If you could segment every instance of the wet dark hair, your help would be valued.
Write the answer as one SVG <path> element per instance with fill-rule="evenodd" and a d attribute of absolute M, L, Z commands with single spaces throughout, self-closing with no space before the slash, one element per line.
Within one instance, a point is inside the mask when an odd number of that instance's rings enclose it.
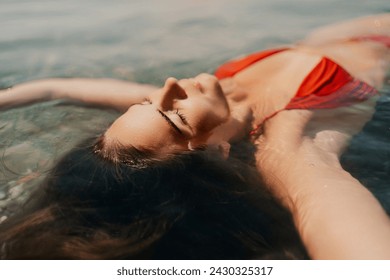
<path fill-rule="evenodd" d="M 168 160 L 172 157 L 175 155 L 166 155 L 162 156 L 157 154 L 155 151 L 148 149 L 144 147 L 137 148 L 133 146 L 129 145 L 124 145 L 115 139 L 108 142 L 104 134 L 102 134 L 97 140 L 92 149 L 95 154 L 99 156 L 103 159 L 108 161 L 116 165 L 122 164 L 130 166 L 136 169 L 146 168 L 164 160 Z"/>
<path fill-rule="evenodd" d="M 0 256 L 4 259 L 290 259 L 307 257 L 289 214 L 265 191 L 255 170 L 238 160 L 225 161 L 215 154 L 204 151 L 197 151 L 172 157 L 171 159 L 155 163 L 146 168 L 136 168 L 120 162 L 114 163 L 96 153 L 96 141 L 88 140 L 75 148 L 60 160 L 39 189 L 32 197 L 22 212 L 10 218 L 0 225 Z"/>

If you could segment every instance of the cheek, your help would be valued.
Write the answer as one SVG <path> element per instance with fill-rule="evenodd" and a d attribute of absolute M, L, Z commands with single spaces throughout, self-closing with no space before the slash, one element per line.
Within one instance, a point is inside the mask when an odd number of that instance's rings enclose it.
<path fill-rule="evenodd" d="M 212 104 L 205 98 L 200 98 L 195 100 L 187 107 L 188 115 L 191 118 L 194 125 L 198 125 L 206 121 L 210 116 L 212 114 L 213 108 Z"/>
<path fill-rule="evenodd" d="M 195 133 L 200 132 L 208 132 L 213 129 L 217 126 L 221 124 L 228 115 L 227 110 L 223 103 L 217 103 L 217 100 L 202 97 L 191 102 L 187 103 L 182 107 L 182 111 L 188 122 L 191 126 L 194 129 Z"/>
<path fill-rule="evenodd" d="M 211 131 L 213 129 L 220 124 L 220 121 L 216 114 L 212 111 L 213 109 L 212 107 L 208 108 L 203 107 L 202 110 L 199 110 L 194 118 L 194 124 L 197 129 L 198 132 L 202 132 L 202 133 Z"/>
<path fill-rule="evenodd" d="M 207 102 L 204 102 L 203 107 L 209 120 L 218 121 L 222 121 L 227 118 L 229 114 L 229 110 L 228 105 L 225 99 L 217 97 L 215 98 L 211 98 L 207 99 Z"/>

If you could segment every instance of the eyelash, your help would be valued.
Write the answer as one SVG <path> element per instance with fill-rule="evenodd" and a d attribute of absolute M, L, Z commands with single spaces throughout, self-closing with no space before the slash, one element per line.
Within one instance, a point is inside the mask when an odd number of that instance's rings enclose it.
<path fill-rule="evenodd" d="M 187 122 L 186 118 L 183 113 L 179 112 L 178 108 L 175 112 L 175 114 L 177 114 L 183 122 L 183 123 L 187 124 Z"/>
<path fill-rule="evenodd" d="M 187 121 L 185 115 L 178 110 L 180 109 L 176 109 L 176 111 L 174 113 L 179 116 L 179 117 L 183 122 L 183 123 L 187 124 Z M 145 98 L 141 104 L 144 105 L 145 103 L 150 104 L 152 104 L 151 100 L 149 98 Z"/>

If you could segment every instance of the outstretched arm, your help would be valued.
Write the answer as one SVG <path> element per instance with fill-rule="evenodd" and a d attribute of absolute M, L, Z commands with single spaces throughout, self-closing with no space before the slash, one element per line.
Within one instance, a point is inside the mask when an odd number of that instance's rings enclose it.
<path fill-rule="evenodd" d="M 303 136 L 304 130 L 313 113 L 301 110 L 302 111 L 285 111 L 280 113 L 266 123 L 265 130 L 258 143 L 257 166 L 271 190 L 291 212 L 295 223 L 302 239 L 312 259 L 390 259 L 390 219 L 374 196 L 361 184 L 340 166 L 338 154 L 338 142 L 341 147 L 345 146 L 344 140 L 335 142 L 331 150 L 322 145 L 318 145 L 316 140 Z M 337 138 L 339 132 L 329 131 L 317 137 Z"/>
<path fill-rule="evenodd" d="M 98 106 L 110 107 L 122 111 L 126 110 L 131 104 L 142 102 L 148 94 L 157 88 L 149 85 L 140 84 L 112 79 L 90 79 L 74 78 L 72 79 L 49 79 L 33 81 L 20 84 L 8 89 L 0 90 L 0 108 L 14 107 L 31 103 L 59 99 L 63 99 Z"/>
<path fill-rule="evenodd" d="M 373 35 L 390 36 L 390 13 L 385 13 L 383 14 L 376 14 L 353 19 L 342 22 L 324 26 L 316 29 L 307 36 L 301 43 L 305 45 L 312 46 L 317 46 L 325 44 L 333 43 L 338 41 L 349 40 L 352 38 L 357 38 L 368 35 Z"/>

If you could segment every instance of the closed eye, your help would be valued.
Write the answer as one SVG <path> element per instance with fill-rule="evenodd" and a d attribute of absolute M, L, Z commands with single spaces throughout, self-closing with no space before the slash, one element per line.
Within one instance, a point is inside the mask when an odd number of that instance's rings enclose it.
<path fill-rule="evenodd" d="M 186 118 L 183 113 L 180 112 L 178 108 L 175 112 L 176 116 L 177 114 L 181 120 L 185 125 L 189 125 L 186 119 Z"/>
<path fill-rule="evenodd" d="M 183 133 L 169 117 L 160 110 L 158 108 L 157 111 L 171 127 L 180 134 L 183 135 Z"/>
<path fill-rule="evenodd" d="M 176 109 L 175 114 L 178 115 L 181 120 L 185 125 L 189 125 L 184 114 L 179 111 L 179 109 Z M 148 105 L 152 104 L 152 102 L 149 98 L 145 98 L 140 104 L 141 105 Z"/>
<path fill-rule="evenodd" d="M 160 114 L 160 115 L 164 117 L 164 118 L 170 125 L 172 127 L 178 132 L 181 134 L 183 134 L 183 133 L 169 117 L 160 110 L 159 109 L 157 110 Z M 185 126 L 187 126 L 192 132 L 192 128 L 189 124 L 184 114 L 179 111 L 179 109 L 176 109 L 173 113 L 177 115 Z M 149 98 L 145 98 L 139 105 L 148 105 L 152 104 L 152 102 Z"/>

